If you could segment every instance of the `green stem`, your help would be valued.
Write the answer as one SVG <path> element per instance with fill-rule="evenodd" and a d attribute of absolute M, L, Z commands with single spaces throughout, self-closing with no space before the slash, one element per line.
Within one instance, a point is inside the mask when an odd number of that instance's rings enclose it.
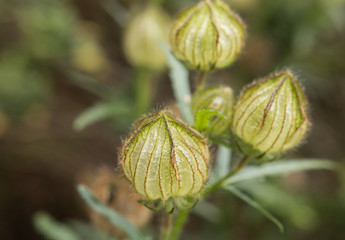
<path fill-rule="evenodd" d="M 151 103 L 153 92 L 153 85 L 152 87 L 153 81 L 152 75 L 149 71 L 141 69 L 138 69 L 136 76 L 135 83 L 136 104 L 135 109 L 135 117 L 139 117 L 140 116 L 148 111 Z"/>
<path fill-rule="evenodd" d="M 164 219 L 164 223 L 160 239 L 163 240 L 170 240 L 171 238 L 173 219 L 173 214 L 171 213 L 165 212 Z"/>
<path fill-rule="evenodd" d="M 234 175 L 238 172 L 247 164 L 249 160 L 249 156 L 245 155 L 244 155 L 242 159 L 239 162 L 228 174 L 221 178 L 216 182 L 212 185 L 205 189 L 202 194 L 205 198 L 205 196 L 221 187 L 230 177 Z"/>
<path fill-rule="evenodd" d="M 169 240 L 177 240 L 179 237 L 183 227 L 185 223 L 188 218 L 190 211 L 188 210 L 180 210 L 178 213 L 178 215 L 175 220 L 173 226 L 170 238 Z"/>

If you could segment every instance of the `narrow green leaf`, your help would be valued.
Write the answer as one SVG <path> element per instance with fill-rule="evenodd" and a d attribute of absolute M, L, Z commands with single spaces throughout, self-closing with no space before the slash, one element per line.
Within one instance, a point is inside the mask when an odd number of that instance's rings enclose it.
<path fill-rule="evenodd" d="M 44 212 L 37 212 L 34 216 L 33 220 L 36 230 L 41 234 L 47 239 L 52 240 L 81 240 L 82 238 L 72 229 L 66 225 L 61 223 L 60 223 L 51 217 L 48 213 Z"/>
<path fill-rule="evenodd" d="M 72 228 L 79 234 L 80 234 L 82 240 L 116 240 L 115 236 L 111 236 L 105 233 L 98 229 L 94 226 L 89 223 L 83 221 L 77 220 L 73 220 L 68 222 L 70 227 Z"/>
<path fill-rule="evenodd" d="M 108 13 L 113 19 L 116 23 L 117 23 L 122 27 L 124 27 L 128 21 L 130 14 L 128 10 L 121 4 L 117 1 L 109 0 L 104 0 L 102 1 L 101 2 L 101 6 L 103 7 L 104 11 Z"/>
<path fill-rule="evenodd" d="M 113 210 L 108 207 L 104 205 L 95 197 L 93 195 L 90 190 L 88 190 L 85 186 L 81 185 L 78 185 L 77 189 L 79 194 L 84 201 L 95 211 L 107 218 L 113 225 L 119 228 L 125 232 L 128 236 L 131 239 L 136 240 L 140 240 L 144 239 L 144 238 L 133 225 L 128 222 L 125 218 Z"/>
<path fill-rule="evenodd" d="M 186 120 L 188 124 L 193 125 L 194 120 L 193 117 L 190 106 L 191 98 L 191 92 L 189 84 L 189 76 L 188 71 L 180 61 L 176 59 L 176 58 L 171 52 L 169 46 L 165 43 L 161 43 L 160 45 L 166 57 L 168 66 L 170 71 L 169 75 L 171 80 L 174 93 L 177 103 L 181 111 L 183 116 Z"/>
<path fill-rule="evenodd" d="M 77 117 L 73 123 L 73 129 L 77 131 L 81 131 L 82 130 L 86 127 L 101 120 L 105 119 L 111 116 L 112 112 L 109 104 L 107 103 L 99 103 L 89 108 L 84 111 Z"/>
<path fill-rule="evenodd" d="M 116 117 L 118 116 L 123 118 L 128 116 L 131 110 L 129 104 L 122 100 L 116 99 L 109 102 L 101 102 L 90 107 L 83 112 L 74 120 L 73 125 L 73 129 L 77 131 L 81 131 L 90 125 L 102 120 L 108 119 L 112 117 Z"/>
<path fill-rule="evenodd" d="M 273 211 L 292 223 L 301 229 L 309 230 L 314 228 L 318 221 L 319 216 L 317 211 L 313 208 L 311 203 L 312 199 L 304 197 L 306 196 L 302 194 L 294 195 L 286 191 L 281 186 L 277 186 L 269 182 L 264 182 L 249 181 L 245 182 L 239 183 L 238 187 L 244 191 L 250 194 L 254 198 L 261 203 L 265 205 L 265 207 L 271 211 Z"/>
<path fill-rule="evenodd" d="M 220 113 L 216 110 L 203 109 L 198 111 L 195 117 L 195 128 L 201 131 L 204 131 L 208 126 L 213 116 L 225 117 L 224 115 Z"/>
<path fill-rule="evenodd" d="M 256 201 L 233 186 L 226 186 L 223 188 L 229 191 L 252 207 L 256 209 L 262 214 L 274 223 L 279 229 L 282 233 L 284 231 L 284 227 L 280 221 L 270 213 L 262 206 Z"/>
<path fill-rule="evenodd" d="M 283 175 L 294 172 L 308 170 L 316 170 L 320 169 L 333 170 L 337 168 L 337 164 L 329 160 L 315 159 L 296 159 L 294 160 L 284 160 L 273 162 L 267 163 L 260 166 L 249 166 L 245 168 L 237 174 L 230 178 L 226 183 L 228 185 L 239 182 L 249 180 L 256 178 L 260 178 L 264 177 L 273 176 Z"/>

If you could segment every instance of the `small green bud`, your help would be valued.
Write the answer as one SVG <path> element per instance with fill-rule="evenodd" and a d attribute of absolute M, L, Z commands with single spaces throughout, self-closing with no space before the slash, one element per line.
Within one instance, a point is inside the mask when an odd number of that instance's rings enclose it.
<path fill-rule="evenodd" d="M 197 69 L 201 71 L 209 71 L 215 68 L 223 68 L 231 64 L 237 59 L 243 48 L 246 32 L 246 26 L 238 16 L 229 8 L 227 4 L 220 0 L 205 0 L 184 10 L 178 15 L 174 22 L 170 35 L 170 41 L 173 51 L 177 58 L 184 62 L 190 69 Z"/>
<path fill-rule="evenodd" d="M 210 120 L 205 132 L 211 135 L 216 136 L 221 136 L 225 134 L 230 128 L 232 117 L 233 107 L 234 103 L 234 99 L 233 94 L 231 88 L 224 86 L 217 87 L 213 87 L 200 90 L 195 93 L 192 100 L 192 111 L 195 116 L 201 110 L 213 110 L 217 111 L 220 115 L 214 115 L 212 119 Z"/>
<path fill-rule="evenodd" d="M 257 81 L 245 87 L 235 106 L 232 128 L 234 135 L 237 136 L 239 146 L 245 154 L 259 158 L 271 159 L 281 152 L 291 149 L 300 143 L 307 131 L 309 124 L 306 112 L 307 102 L 300 85 L 290 71 L 286 70 Z"/>
<path fill-rule="evenodd" d="M 123 42 L 124 46 L 124 52 L 127 59 L 134 67 L 143 68 L 155 71 L 161 71 L 166 65 L 165 56 L 158 43 L 162 41 L 168 42 L 168 32 L 171 24 L 171 20 L 167 13 L 157 6 L 153 4 L 150 4 L 140 12 L 134 15 L 132 19 L 129 22 L 125 29 Z"/>
<path fill-rule="evenodd" d="M 161 111 L 147 116 L 137 122 L 135 132 L 125 140 L 121 153 L 121 160 L 123 169 L 126 176 L 132 183 L 136 191 L 150 200 L 159 200 L 165 201 L 172 197 L 193 197 L 201 191 L 207 179 L 208 171 L 209 151 L 205 139 L 195 130 L 181 122 L 175 119 L 165 111 Z"/>

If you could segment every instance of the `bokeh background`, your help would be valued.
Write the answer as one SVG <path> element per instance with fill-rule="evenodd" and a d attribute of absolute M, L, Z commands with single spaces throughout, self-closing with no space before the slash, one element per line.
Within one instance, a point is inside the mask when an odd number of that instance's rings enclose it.
<path fill-rule="evenodd" d="M 118 151 L 122 140 L 129 131 L 138 114 L 132 112 L 136 105 L 138 70 L 126 60 L 123 50 L 123 38 L 124 28 L 134 9 L 144 8 L 145 0 L 0 0 L 0 239 L 44 239 L 34 228 L 33 217 L 37 211 L 46 211 L 58 221 L 71 224 L 82 232 L 81 224 L 73 223 L 72 219 L 89 222 L 111 233 L 106 223 L 90 213 L 76 193 L 76 184 L 82 182 L 93 188 L 100 198 L 109 199 L 116 208 L 129 206 L 137 217 L 137 226 L 144 226 L 152 216 L 144 209 L 137 209 L 135 197 L 126 198 L 133 195 L 124 181 L 115 177 L 118 166 Z M 244 85 L 273 71 L 289 67 L 297 74 L 305 87 L 310 104 L 310 112 L 313 125 L 306 142 L 289 156 L 294 157 L 331 159 L 343 166 L 345 159 L 345 0 L 226 0 L 241 15 L 248 27 L 248 37 L 244 52 L 239 60 L 229 68 L 215 71 L 208 77 L 211 84 L 229 84 L 238 93 Z M 216 223 L 205 220 L 196 214 L 191 216 L 182 239 L 284 239 L 307 240 L 344 239 L 345 215 L 345 178 L 341 173 L 325 171 L 315 171 L 295 174 L 273 181 L 271 186 L 259 187 L 254 196 L 282 221 L 287 229 L 282 235 L 273 224 L 256 211 L 229 194 L 220 193 L 212 199 L 222 211 Z M 155 82 L 150 108 L 158 109 L 172 104 L 174 100 L 167 72 L 163 71 L 154 75 Z M 163 1 L 156 1 L 173 17 L 180 9 L 198 1 L 186 0 Z M 159 223 L 159 214 L 155 214 L 150 227 L 146 227 L 146 232 L 154 231 Z M 109 194 L 109 186 L 115 187 L 116 201 Z M 130 218 L 134 214 L 129 211 L 125 215 Z M 192 81 L 198 76 L 191 72 Z"/>

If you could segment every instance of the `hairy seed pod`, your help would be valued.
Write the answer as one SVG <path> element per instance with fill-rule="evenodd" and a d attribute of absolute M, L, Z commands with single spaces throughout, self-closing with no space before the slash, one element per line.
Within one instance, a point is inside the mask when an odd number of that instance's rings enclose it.
<path fill-rule="evenodd" d="M 179 14 L 173 23 L 172 29 L 170 33 L 170 41 L 173 53 L 191 69 L 197 69 L 201 71 L 209 71 L 215 68 L 223 68 L 234 62 L 238 57 L 244 46 L 246 31 L 246 26 L 238 16 L 231 10 L 227 4 L 220 0 L 205 0 L 186 9 Z"/>
<path fill-rule="evenodd" d="M 271 159 L 279 153 L 290 149 L 298 145 L 305 135 L 309 126 L 309 122 L 306 114 L 307 102 L 300 85 L 290 71 L 286 70 L 257 81 L 244 88 L 244 89 L 235 106 L 232 128 L 234 134 L 238 139 L 239 146 L 245 154 L 266 159 Z"/>
<path fill-rule="evenodd" d="M 168 40 L 168 33 L 171 22 L 170 16 L 160 8 L 154 4 L 150 4 L 145 8 L 133 16 L 133 17 L 129 22 L 125 29 L 123 42 L 124 46 L 124 52 L 127 59 L 134 67 L 143 68 L 155 71 L 161 71 L 166 65 L 165 56 L 158 43 L 162 41 L 167 42 Z"/>
<path fill-rule="evenodd" d="M 229 131 L 232 119 L 232 115 L 234 102 L 234 99 L 232 91 L 230 87 L 222 86 L 212 87 L 200 90 L 195 93 L 192 100 L 192 112 L 197 115 L 200 110 L 214 110 L 221 114 L 219 116 L 215 115 L 210 121 L 205 131 L 208 134 L 215 136 L 220 136 L 224 135 L 228 131 Z"/>
<path fill-rule="evenodd" d="M 168 112 L 162 111 L 146 116 L 137 122 L 135 132 L 125 140 L 121 153 L 121 160 L 123 169 L 126 176 L 132 183 L 136 191 L 150 200 L 155 200 L 159 199 L 165 201 L 172 197 L 181 197 L 196 196 L 202 189 L 207 179 L 208 170 L 209 152 L 205 139 L 195 130 L 180 121 L 175 119 Z"/>

